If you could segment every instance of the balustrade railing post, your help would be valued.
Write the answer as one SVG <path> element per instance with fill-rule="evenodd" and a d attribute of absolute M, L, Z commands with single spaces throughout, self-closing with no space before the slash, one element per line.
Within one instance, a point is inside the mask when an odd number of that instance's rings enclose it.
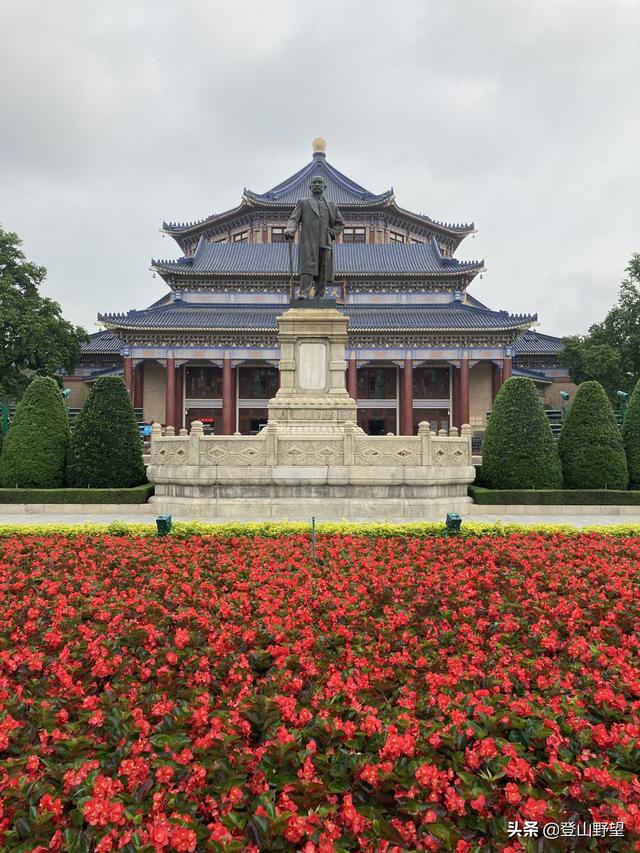
<path fill-rule="evenodd" d="M 197 420 L 192 422 L 190 434 L 189 457 L 189 464 L 197 467 L 200 463 L 200 440 L 204 434 L 202 422 Z"/>
<path fill-rule="evenodd" d="M 350 421 L 346 421 L 343 426 L 343 464 L 346 466 L 351 466 L 354 464 L 355 454 L 355 433 L 356 425 Z"/>
<path fill-rule="evenodd" d="M 420 440 L 421 462 L 423 466 L 431 465 L 431 438 L 430 423 L 423 421 L 418 424 L 418 436 Z"/>
<path fill-rule="evenodd" d="M 267 466 L 277 466 L 277 421 L 269 420 L 264 430 L 266 445 L 266 462 Z"/>

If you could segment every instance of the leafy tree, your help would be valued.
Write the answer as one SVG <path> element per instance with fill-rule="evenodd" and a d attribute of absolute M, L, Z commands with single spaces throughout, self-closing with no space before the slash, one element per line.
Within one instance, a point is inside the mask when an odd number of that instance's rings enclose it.
<path fill-rule="evenodd" d="M 534 383 L 526 377 L 513 377 L 506 381 L 496 397 L 483 441 L 481 476 L 482 484 L 490 488 L 503 489 L 552 489 L 561 487 L 562 478 L 556 443 L 550 425 Z"/>
<path fill-rule="evenodd" d="M 144 464 L 142 458 L 142 446 L 134 413 L 124 382 L 120 377 L 101 377 L 94 384 L 77 418 L 72 436 L 67 468 L 67 483 L 72 487 L 117 488 L 137 486 L 146 481 Z"/>
<path fill-rule="evenodd" d="M 640 380 L 636 386 L 630 398 L 626 411 L 622 431 L 623 440 L 627 461 L 630 484 L 632 488 L 640 488 Z"/>
<path fill-rule="evenodd" d="M 81 343 L 87 339 L 86 331 L 62 319 L 59 303 L 39 295 L 38 289 L 47 274 L 45 268 L 27 261 L 20 248 L 21 242 L 16 233 L 6 232 L 0 226 L 0 400 L 18 400 L 34 375 L 54 375 L 63 368 L 71 373 L 79 356 Z"/>
<path fill-rule="evenodd" d="M 616 423 L 612 406 L 601 384 L 593 380 L 580 383 L 563 426 L 558 447 L 562 468 L 565 488 L 576 489 L 625 489 L 628 484 L 628 473 L 622 437 Z"/>
<path fill-rule="evenodd" d="M 605 389 L 610 399 L 614 401 L 617 390 L 631 392 L 640 378 L 640 254 L 634 254 L 626 269 L 628 276 L 621 283 L 618 302 L 609 312 L 602 322 L 592 325 L 586 336 L 571 336 L 564 339 L 564 346 L 558 355 L 567 366 L 572 380 L 578 384 L 590 380 L 599 381 Z"/>
<path fill-rule="evenodd" d="M 19 404 L 4 440 L 0 457 L 0 483 L 7 488 L 58 488 L 64 485 L 65 467 L 70 435 L 67 409 L 56 380 L 49 377 L 37 377 L 30 383 Z"/>

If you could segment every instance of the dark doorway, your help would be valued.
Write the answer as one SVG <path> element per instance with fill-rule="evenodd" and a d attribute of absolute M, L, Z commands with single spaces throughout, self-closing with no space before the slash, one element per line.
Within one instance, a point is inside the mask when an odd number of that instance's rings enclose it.
<path fill-rule="evenodd" d="M 358 425 L 369 435 L 385 435 L 389 433 L 396 433 L 397 415 L 395 408 L 372 408 L 359 408 L 357 416 Z"/>

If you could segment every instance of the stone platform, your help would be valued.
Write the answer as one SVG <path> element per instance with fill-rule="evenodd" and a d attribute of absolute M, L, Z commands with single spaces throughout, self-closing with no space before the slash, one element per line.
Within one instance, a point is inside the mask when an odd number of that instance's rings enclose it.
<path fill-rule="evenodd" d="M 161 512 L 223 520 L 269 518 L 281 520 L 308 520 L 313 514 L 320 520 L 422 520 L 442 518 L 449 511 L 465 512 L 471 501 L 466 492 L 476 473 L 471 460 L 471 433 L 468 425 L 445 434 L 432 434 L 427 423 L 420 424 L 417 436 L 367 436 L 356 424 L 357 404 L 345 390 L 345 352 L 348 318 L 333 308 L 293 308 L 278 318 L 280 350 L 280 388 L 269 404 L 269 424 L 256 436 L 204 436 L 201 422 L 193 422 L 190 435 L 183 429 L 176 437 L 171 427 L 163 437 L 159 425 L 153 425 L 148 479 L 156 485 L 152 503 Z"/>
<path fill-rule="evenodd" d="M 187 510 L 199 516 L 224 519 L 248 519 L 265 518 L 303 520 L 313 515 L 324 520 L 441 519 L 443 511 L 465 512 L 472 499 L 467 497 L 467 485 L 473 481 L 476 472 L 470 462 L 470 430 L 463 430 L 462 435 L 438 436 L 431 434 L 427 423 L 420 425 L 418 437 L 366 436 L 351 421 L 326 436 L 287 434 L 272 420 L 258 436 L 204 437 L 200 422 L 194 422 L 190 435 L 160 436 L 157 427 L 152 437 L 151 463 L 146 474 L 155 485 L 155 494 L 151 501 L 159 511 L 180 514 Z"/>

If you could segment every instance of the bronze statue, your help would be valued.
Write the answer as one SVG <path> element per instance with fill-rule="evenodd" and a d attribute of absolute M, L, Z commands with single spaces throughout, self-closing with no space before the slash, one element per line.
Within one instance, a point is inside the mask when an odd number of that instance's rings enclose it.
<path fill-rule="evenodd" d="M 324 179 L 319 175 L 314 175 L 310 181 L 311 197 L 299 200 L 287 224 L 284 235 L 287 240 L 293 240 L 297 227 L 302 226 L 298 250 L 298 274 L 300 278 L 299 298 L 324 298 L 326 285 L 333 281 L 333 254 L 332 245 L 337 235 L 343 230 L 344 222 L 336 204 L 325 199 L 323 193 L 326 186 Z"/>

